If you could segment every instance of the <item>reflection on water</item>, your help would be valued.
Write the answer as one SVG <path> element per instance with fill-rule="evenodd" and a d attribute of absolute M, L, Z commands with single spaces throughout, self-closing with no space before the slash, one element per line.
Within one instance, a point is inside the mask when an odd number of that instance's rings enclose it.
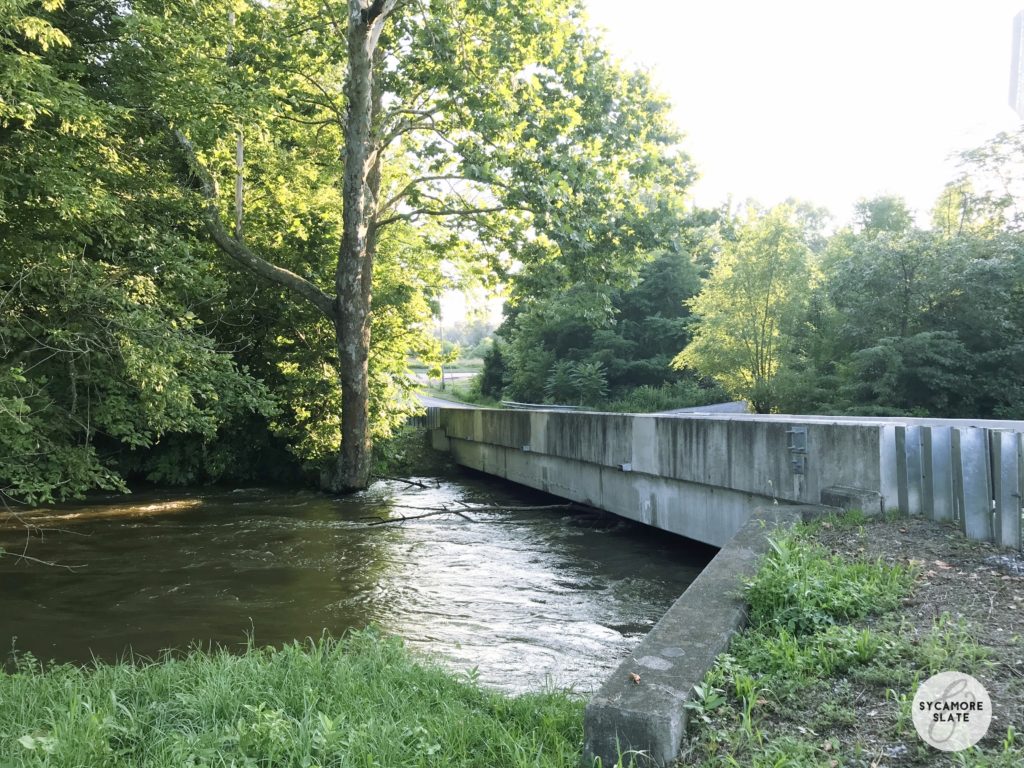
<path fill-rule="evenodd" d="M 483 681 L 511 691 L 540 687 L 550 682 L 591 691 L 694 578 L 713 552 L 681 539 L 613 519 L 568 514 L 565 510 L 515 510 L 501 507 L 548 504 L 552 499 L 496 480 L 473 477 L 424 489 L 386 481 L 357 496 L 334 499 L 316 493 L 258 489 L 147 494 L 104 504 L 33 512 L 32 522 L 48 530 L 27 543 L 30 556 L 77 567 L 72 571 L 9 557 L 0 558 L 0 642 L 45 659 L 85 661 L 94 656 L 113 659 L 130 648 L 145 655 L 194 643 L 240 644 L 250 630 L 261 645 L 375 624 L 461 670 L 477 667 Z M 459 508 L 470 520 L 452 514 L 371 527 L 371 519 L 412 515 L 443 506 Z M 0 529 L 0 548 L 21 553 L 26 543 L 24 531 Z"/>

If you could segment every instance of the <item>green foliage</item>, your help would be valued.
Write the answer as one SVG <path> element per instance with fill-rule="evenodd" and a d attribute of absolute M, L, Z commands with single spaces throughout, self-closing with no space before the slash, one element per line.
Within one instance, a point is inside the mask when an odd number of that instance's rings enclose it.
<path fill-rule="evenodd" d="M 317 766 L 344 764 L 391 766 L 575 766 L 579 762 L 583 700 L 558 692 L 506 697 L 414 658 L 398 641 L 368 631 L 346 635 L 340 642 L 324 639 L 274 649 L 250 647 L 242 654 L 191 652 L 183 656 L 80 668 L 67 665 L 41 670 L 30 657 L 21 657 L 16 673 L 0 675 L 0 731 L 10 736 L 0 742 L 0 763 L 11 766 L 121 765 L 126 766 L 244 765 Z"/>
<path fill-rule="evenodd" d="M 619 288 L 605 292 L 592 285 L 574 287 L 556 294 L 533 296 L 527 307 L 508 318 L 504 332 L 509 335 L 506 381 L 510 399 L 538 402 L 542 397 L 561 402 L 578 402 L 579 394 L 569 375 L 582 364 L 600 364 L 605 374 L 608 392 L 619 397 L 638 387 L 656 387 L 681 381 L 688 378 L 670 368 L 671 357 L 689 338 L 688 310 L 684 302 L 694 294 L 699 283 L 698 267 L 689 254 L 663 250 L 653 256 L 638 254 L 637 275 Z M 582 401 L 596 403 L 596 398 Z"/>
<path fill-rule="evenodd" d="M 242 222 L 234 236 L 254 253 L 318 286 L 334 286 L 341 230 L 347 56 L 331 9 L 303 0 L 275 4 L 218 2 L 69 3 L 4 0 L 0 22 L 0 287 L 3 412 L 17 438 L 5 443 L 2 486 L 10 494 L 33 501 L 79 494 L 91 487 L 121 487 L 125 473 L 160 482 L 198 482 L 277 465 L 293 478 L 299 465 L 331 462 L 339 447 L 339 343 L 331 324 L 277 286 L 238 270 L 210 244 L 201 200 L 171 132 L 181 131 L 221 190 L 243 179 Z M 376 139 L 380 141 L 378 207 L 371 231 L 374 263 L 369 396 L 373 437 L 386 440 L 417 408 L 408 357 L 439 363 L 442 351 L 429 332 L 438 299 L 446 287 L 494 284 L 518 260 L 517 300 L 527 299 L 531 285 L 558 276 L 558 284 L 635 276 L 634 254 L 673 239 L 683 191 L 694 175 L 667 117 L 668 105 L 643 76 L 620 67 L 583 23 L 581 6 L 569 0 L 540 0 L 509 6 L 445 0 L 419 8 L 401 4 L 382 30 Z M 576 398 L 601 399 L 603 359 L 581 356 Z M 224 221 L 236 217 L 229 194 L 214 199 Z M 544 358 L 531 381 L 540 390 L 553 358 Z M 239 142 L 245 159 L 236 169 Z"/>
<path fill-rule="evenodd" d="M 727 397 L 726 393 L 715 385 L 706 386 L 689 379 L 685 379 L 658 387 L 641 386 L 631 391 L 622 398 L 602 404 L 603 409 L 612 412 L 635 413 L 651 413 L 723 402 Z"/>
<path fill-rule="evenodd" d="M 477 378 L 478 391 L 482 396 L 497 400 L 502 399 L 506 369 L 502 343 L 496 340 L 483 356 L 483 367 Z"/>
<path fill-rule="evenodd" d="M 0 487 L 3 493 L 32 503 L 76 496 L 91 488 L 124 489 L 118 458 L 150 450 L 177 435 L 191 434 L 205 444 L 215 441 L 227 425 L 251 413 L 270 415 L 276 409 L 265 388 L 232 356 L 211 325 L 210 297 L 228 289 L 222 275 L 210 268 L 201 234 L 189 227 L 177 184 L 161 158 L 161 141 L 145 118 L 131 119 L 128 95 L 142 74 L 123 58 L 126 50 L 119 42 L 130 21 L 112 3 L 78 4 L 8 2 L 0 15 L 0 134 L 0 345 L 0 396 L 8 428 L 0 452 Z"/>
<path fill-rule="evenodd" d="M 1021 335 L 1024 325 L 1019 298 L 1024 295 L 1024 249 L 1018 235 L 1005 233 L 990 237 L 967 231 L 950 237 L 911 229 L 896 233 L 888 231 L 842 232 L 833 237 L 823 257 L 821 286 L 812 306 L 811 322 L 796 339 L 796 362 L 781 383 L 781 400 L 785 409 L 873 414 L 909 414 L 935 416 L 1013 417 L 1024 413 L 1024 395 L 1021 388 Z"/>
<path fill-rule="evenodd" d="M 873 563 L 847 562 L 838 557 L 828 556 L 818 547 L 790 538 L 771 540 L 771 550 L 764 560 L 756 576 L 746 584 L 746 595 L 751 607 L 751 621 L 754 627 L 767 626 L 784 629 L 796 636 L 818 631 L 832 624 L 891 609 L 897 605 L 912 583 L 913 573 L 905 567 Z"/>
<path fill-rule="evenodd" d="M 574 375 L 576 371 L 576 365 L 571 361 L 561 360 L 555 362 L 551 368 L 544 386 L 544 398 L 549 402 L 571 403 L 575 401 L 575 390 Z"/>
<path fill-rule="evenodd" d="M 561 360 L 553 364 L 544 387 L 545 402 L 583 405 L 588 404 L 596 405 L 607 393 L 607 384 L 606 377 L 602 364 L 598 362 L 577 362 Z"/>
<path fill-rule="evenodd" d="M 910 587 L 910 574 L 905 568 L 841 560 L 809 542 L 806 533 L 815 526 L 805 526 L 774 545 L 747 590 L 755 623 L 734 638 L 727 653 L 719 656 L 688 706 L 696 726 L 682 762 L 706 767 L 750 765 L 795 766 L 858 765 L 874 758 L 879 737 L 912 742 L 915 737 L 909 716 L 913 692 L 922 680 L 940 670 L 959 669 L 978 675 L 984 668 L 989 650 L 978 643 L 977 630 L 944 614 L 922 631 L 915 626 L 920 619 L 915 610 L 899 612 L 900 601 Z M 966 765 L 1011 766 L 1022 757 L 1011 731 L 1001 745 L 974 748 Z M 922 749 L 915 764 L 933 764 L 936 753 Z M 829 522 L 833 524 L 859 524 L 858 516 Z"/>
<path fill-rule="evenodd" d="M 913 217 L 902 198 L 891 196 L 883 196 L 872 199 L 859 201 L 855 207 L 855 224 L 861 232 L 872 235 L 884 232 L 895 233 L 905 233 L 913 228 Z"/>
<path fill-rule="evenodd" d="M 734 238 L 724 241 L 721 254 L 699 294 L 690 301 L 690 309 L 699 318 L 694 339 L 672 361 L 677 368 L 688 368 L 717 380 L 733 398 L 749 400 L 757 412 L 768 412 L 776 405 L 775 378 L 791 352 L 795 335 L 805 316 L 809 292 L 814 276 L 808 243 L 812 233 L 805 230 L 800 211 L 786 204 L 765 212 L 749 210 L 745 221 L 738 225 Z"/>
<path fill-rule="evenodd" d="M 375 447 L 373 473 L 377 477 L 409 476 L 416 475 L 439 475 L 452 467 L 445 455 L 431 448 L 428 434 L 423 428 L 407 426 L 393 432 L 390 436 L 378 442 Z"/>

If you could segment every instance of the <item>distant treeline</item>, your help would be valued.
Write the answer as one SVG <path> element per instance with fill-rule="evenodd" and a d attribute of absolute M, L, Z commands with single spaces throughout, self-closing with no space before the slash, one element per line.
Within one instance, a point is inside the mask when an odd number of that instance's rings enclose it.
<path fill-rule="evenodd" d="M 677 242 L 638 261 L 634 277 L 617 287 L 583 281 L 540 290 L 536 281 L 511 306 L 500 334 L 503 340 L 487 358 L 480 385 L 485 394 L 512 399 L 605 405 L 665 408 L 704 403 L 716 396 L 748 400 L 756 411 L 1024 419 L 1024 234 L 1017 204 L 1024 150 L 1023 135 L 1001 135 L 982 148 L 964 153 L 961 177 L 947 185 L 937 201 L 928 227 L 920 227 L 901 198 L 882 197 L 858 203 L 852 225 L 826 235 L 827 212 L 791 202 L 766 211 L 750 203 L 740 211 L 719 210 L 682 220 Z"/>

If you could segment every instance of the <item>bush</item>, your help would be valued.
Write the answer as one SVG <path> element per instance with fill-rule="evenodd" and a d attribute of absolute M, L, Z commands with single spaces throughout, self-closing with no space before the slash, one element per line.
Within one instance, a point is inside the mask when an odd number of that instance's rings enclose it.
<path fill-rule="evenodd" d="M 608 392 L 607 375 L 604 365 L 600 362 L 581 362 L 562 360 L 554 363 L 548 375 L 544 388 L 545 402 L 584 405 L 599 405 Z"/>
<path fill-rule="evenodd" d="M 483 368 L 478 376 L 479 386 L 479 391 L 482 396 L 498 400 L 502 399 L 506 366 L 501 343 L 495 342 L 489 348 L 483 356 Z"/>
<path fill-rule="evenodd" d="M 717 386 L 706 387 L 691 379 L 687 379 L 658 387 L 641 386 L 618 399 L 605 404 L 604 408 L 612 412 L 635 413 L 651 413 L 723 402 L 729 399 L 726 393 Z"/>

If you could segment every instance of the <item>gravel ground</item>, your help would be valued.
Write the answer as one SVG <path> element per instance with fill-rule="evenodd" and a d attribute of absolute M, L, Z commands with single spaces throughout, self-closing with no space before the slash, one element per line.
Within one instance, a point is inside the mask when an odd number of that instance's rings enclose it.
<path fill-rule="evenodd" d="M 954 658 L 973 642 L 986 651 L 986 658 L 969 671 L 984 684 L 993 700 L 993 721 L 981 747 L 997 751 L 1011 725 L 1018 734 L 1024 734 L 1024 557 L 985 543 L 969 541 L 954 527 L 919 519 L 905 519 L 892 522 L 879 522 L 852 528 L 824 523 L 812 537 L 839 556 L 913 565 L 920 571 L 913 590 L 897 613 L 864 623 L 884 628 L 898 625 L 900 633 L 911 633 L 911 642 L 922 642 L 945 614 L 962 628 L 945 634 L 944 649 Z M 878 757 L 870 763 L 875 766 L 907 764 L 936 765 L 961 763 L 956 759 L 931 751 L 921 754 L 912 725 L 907 739 L 893 739 L 893 701 L 878 700 L 884 686 L 863 684 L 854 694 L 858 722 L 878 723 L 882 728 L 866 728 L 858 734 Z"/>

